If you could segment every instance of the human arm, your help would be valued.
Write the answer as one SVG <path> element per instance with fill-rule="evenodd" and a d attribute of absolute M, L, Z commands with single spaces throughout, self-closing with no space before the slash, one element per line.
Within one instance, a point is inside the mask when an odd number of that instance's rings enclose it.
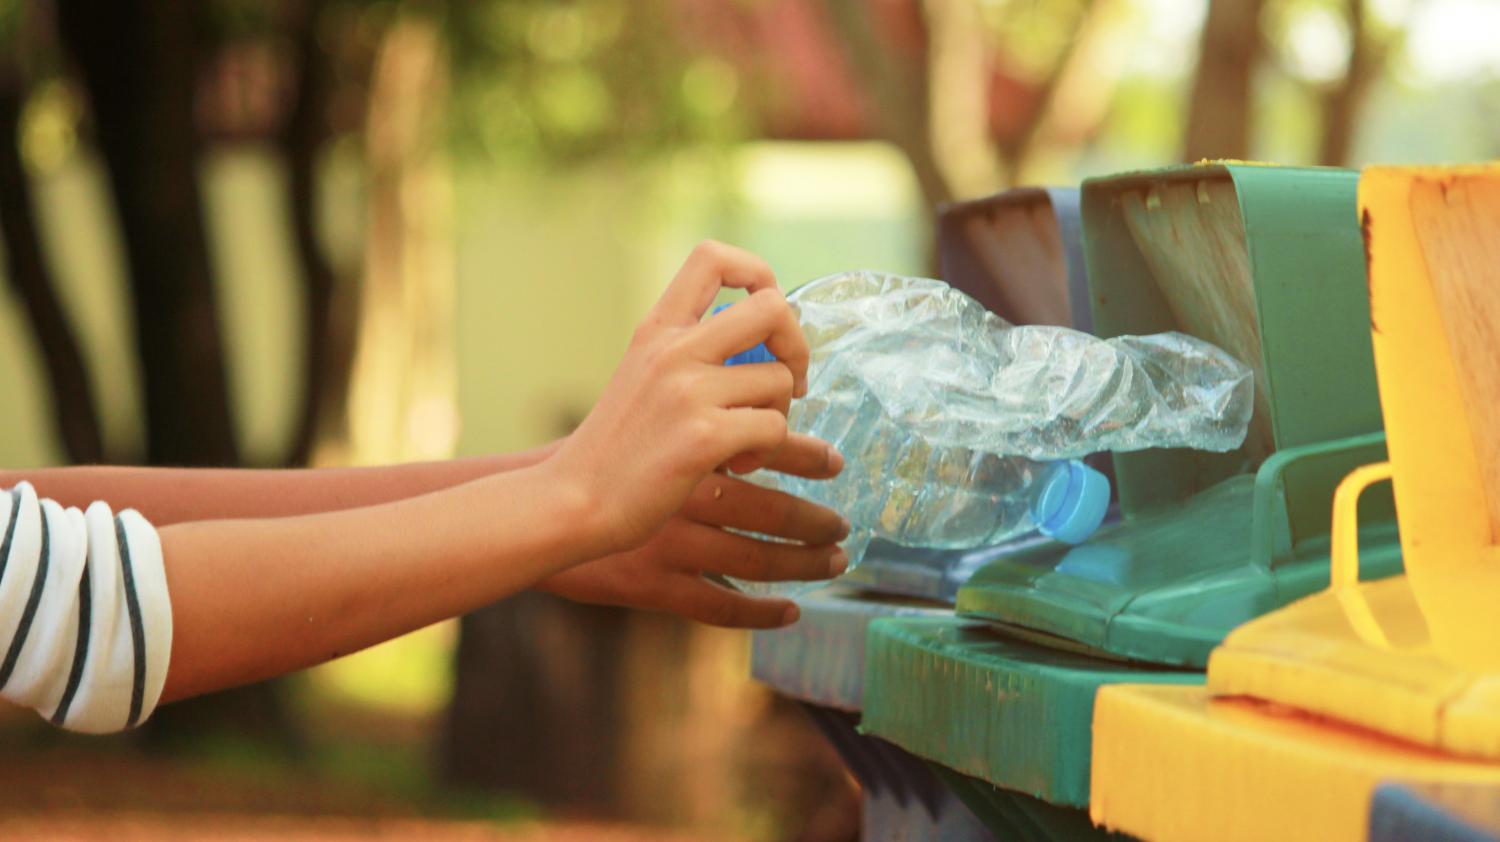
<path fill-rule="evenodd" d="M 668 540 L 657 536 L 704 532 L 714 522 L 749 529 L 830 536 L 828 515 L 817 532 L 805 521 L 773 523 L 752 505 L 748 515 L 694 514 L 701 508 L 694 495 L 736 500 L 749 485 L 708 476 L 723 465 L 744 471 L 762 464 L 785 466 L 799 453 L 829 463 L 828 449 L 787 437 L 784 411 L 794 391 L 805 390 L 807 347 L 765 264 L 737 250 L 713 246 L 697 249 L 636 336 L 616 376 L 585 423 L 546 460 L 425 494 L 330 512 L 283 517 L 177 522 L 155 530 L 138 513 L 91 505 L 88 517 L 21 489 L 31 502 L 7 514 L 10 524 L 25 523 L 20 540 L 4 549 L 13 581 L 0 614 L 33 681 L 24 702 L 62 723 L 56 704 L 66 682 L 100 714 L 85 730 L 111 730 L 137 723 L 157 701 L 210 691 L 308 666 L 490 602 L 591 560 L 638 591 L 653 580 L 681 585 L 705 570 L 793 578 L 818 578 L 837 566 L 834 547 L 781 549 L 773 562 L 745 553 L 688 567 L 664 565 L 652 546 L 691 547 L 692 539 Z M 722 591 L 723 598 L 759 612 L 734 621 L 745 625 L 776 625 L 796 617 L 793 604 Z M 719 285 L 752 289 L 751 299 L 708 323 L 697 323 Z M 724 357 L 764 340 L 782 362 L 725 369 Z M 87 675 L 100 663 L 112 670 L 106 680 L 94 683 Z M 695 615 L 686 603 L 668 601 L 667 608 Z M 704 619 L 725 621 L 730 614 L 709 613 Z M 142 674 L 151 688 L 142 704 Z"/>
<path fill-rule="evenodd" d="M 93 500 L 108 500 L 115 508 L 134 508 L 158 527 L 193 520 L 281 517 L 349 509 L 395 501 L 459 485 L 487 475 L 528 467 L 540 463 L 561 444 L 556 442 L 530 450 L 452 460 L 370 467 L 305 469 L 243 469 L 82 466 L 0 471 L 0 488 L 9 488 L 21 481 L 31 482 L 41 497 L 55 500 L 63 505 L 84 508 Z"/>
<path fill-rule="evenodd" d="M 357 509 L 271 520 L 182 523 L 160 530 L 177 627 L 164 699 L 178 698 L 307 666 L 499 599 L 593 558 L 628 565 L 647 546 L 718 466 L 746 470 L 774 460 L 788 440 L 784 411 L 794 392 L 805 390 L 807 346 L 765 263 L 737 250 L 711 244 L 696 250 L 635 336 L 616 375 L 588 418 L 549 458 L 531 467 L 496 474 L 428 495 Z M 770 572 L 804 579 L 828 575 L 836 548 L 808 548 Z M 738 606 L 754 606 L 756 625 L 779 625 L 796 617 L 791 602 L 723 592 Z M 750 289 L 750 298 L 708 322 L 699 321 L 720 285 Z M 725 368 L 723 358 L 763 340 L 782 362 Z"/>
<path fill-rule="evenodd" d="M 362 508 L 268 520 L 228 520 L 179 523 L 159 530 L 173 610 L 171 667 L 162 699 L 168 701 L 307 667 L 488 604 L 567 567 L 610 551 L 599 517 L 579 485 L 543 464 L 496 474 L 438 492 Z"/>

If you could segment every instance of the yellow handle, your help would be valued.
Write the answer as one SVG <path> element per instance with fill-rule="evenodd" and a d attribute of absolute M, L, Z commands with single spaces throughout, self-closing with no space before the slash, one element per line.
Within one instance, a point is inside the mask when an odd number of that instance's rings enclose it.
<path fill-rule="evenodd" d="M 1357 635 L 1370 645 L 1391 648 L 1387 636 L 1375 618 L 1359 587 L 1358 504 L 1361 493 L 1373 483 L 1392 479 L 1392 466 L 1390 461 L 1358 467 L 1343 479 L 1335 491 L 1331 535 L 1330 590 L 1344 608 L 1346 615 Z"/>

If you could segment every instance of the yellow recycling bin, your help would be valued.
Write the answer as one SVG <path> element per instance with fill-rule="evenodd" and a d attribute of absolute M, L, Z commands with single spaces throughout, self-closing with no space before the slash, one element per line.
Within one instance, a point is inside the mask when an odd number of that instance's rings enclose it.
<path fill-rule="evenodd" d="M 1500 787 L 1500 472 L 1500 166 L 1438 169 L 1371 168 L 1360 179 L 1360 210 L 1368 248 L 1373 342 L 1391 462 L 1357 469 L 1341 485 L 1334 500 L 1331 588 L 1237 628 L 1210 657 L 1207 688 L 1106 687 L 1095 706 L 1093 819 L 1148 838 L 1365 838 L 1370 793 L 1381 780 L 1484 783 Z M 1363 488 L 1389 478 L 1394 484 L 1407 575 L 1366 584 L 1358 581 L 1357 502 Z M 1173 795 L 1159 789 L 1170 781 L 1182 788 Z"/>

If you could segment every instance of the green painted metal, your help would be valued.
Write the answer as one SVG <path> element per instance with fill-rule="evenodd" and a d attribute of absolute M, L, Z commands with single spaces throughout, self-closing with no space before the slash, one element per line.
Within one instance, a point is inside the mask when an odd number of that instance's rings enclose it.
<path fill-rule="evenodd" d="M 1384 459 L 1384 434 L 1380 433 L 1276 452 L 1254 474 L 1231 477 L 1171 507 L 1156 507 L 1104 529 L 1088 543 L 1071 549 L 1052 546 L 999 559 L 976 572 L 959 594 L 960 615 L 1000 621 L 1016 635 L 1041 637 L 1054 646 L 1078 648 L 1102 656 L 1183 667 L 1203 667 L 1212 648 L 1239 623 L 1328 586 L 1328 539 L 1326 533 L 1292 542 L 1285 516 L 1284 482 L 1290 468 L 1309 462 L 1365 463 Z M 1401 561 L 1394 520 L 1378 508 L 1361 531 L 1362 567 L 1370 578 L 1399 573 Z M 1337 480 L 1328 478 L 1330 496 Z"/>
<path fill-rule="evenodd" d="M 1202 672 L 1140 667 L 1092 658 L 1010 638 L 982 624 L 951 618 L 882 618 L 872 621 L 867 631 L 863 729 L 919 756 L 1004 789 L 1066 807 L 1082 807 L 1088 803 L 1093 703 L 1098 686 L 1110 683 L 1202 683 Z"/>
<path fill-rule="evenodd" d="M 1234 626 L 1325 586 L 1332 491 L 1349 469 L 1384 458 L 1382 422 L 1374 377 L 1362 240 L 1356 214 L 1357 172 L 1338 170 L 1209 164 L 1088 180 L 1083 187 L 1085 246 L 1095 330 L 1104 337 L 1183 329 L 1124 214 L 1126 199 L 1160 213 L 1209 213 L 1197 207 L 1163 208 L 1154 191 L 1191 185 L 1204 197 L 1209 189 L 1231 187 L 1238 206 L 1258 327 L 1260 360 L 1247 360 L 1264 374 L 1270 454 L 1262 459 L 1251 444 L 1229 454 L 1158 450 L 1115 455 L 1116 475 L 1123 517 L 1082 546 L 1041 545 L 998 560 L 978 571 L 958 593 L 958 612 L 1108 656 L 1169 665 L 1203 666 L 1212 647 Z M 1362 505 L 1361 549 L 1373 577 L 1400 571 L 1393 507 L 1388 491 Z M 1174 269 L 1218 282 L 1217 255 L 1197 253 L 1186 243 L 1170 256 Z"/>
<path fill-rule="evenodd" d="M 900 597 L 874 596 L 836 585 L 797 598 L 802 616 L 796 624 L 780 629 L 755 631 L 751 636 L 751 676 L 789 698 L 855 714 L 861 709 L 866 629 L 872 619 L 883 616 L 922 616 L 953 617 L 951 608 Z"/>

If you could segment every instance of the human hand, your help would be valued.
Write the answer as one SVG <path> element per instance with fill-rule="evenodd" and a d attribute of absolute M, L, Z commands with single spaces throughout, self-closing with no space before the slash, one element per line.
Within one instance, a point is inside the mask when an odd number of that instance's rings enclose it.
<path fill-rule="evenodd" d="M 767 264 L 745 251 L 709 241 L 696 248 L 636 332 L 615 375 L 589 415 L 549 461 L 549 468 L 583 491 L 588 509 L 597 514 L 598 545 L 605 554 L 639 547 L 654 536 L 708 474 L 723 465 L 742 474 L 769 460 L 787 438 L 786 411 L 793 396 L 805 393 L 809 350 L 805 339 Z M 746 288 L 750 296 L 707 322 L 701 319 L 721 287 Z M 726 367 L 723 360 L 764 341 L 777 362 Z"/>
<path fill-rule="evenodd" d="M 797 605 L 786 599 L 750 597 L 708 580 L 704 573 L 757 581 L 826 579 L 840 574 L 847 565 L 847 554 L 831 544 L 846 537 L 850 526 L 836 512 L 819 505 L 716 472 L 699 482 L 682 507 L 641 547 L 572 567 L 543 581 L 538 587 L 576 601 L 670 612 L 713 625 L 771 629 L 797 620 Z M 809 436 L 791 434 L 766 468 L 819 480 L 834 476 L 843 468 L 843 459 L 830 445 Z M 729 533 L 723 527 L 755 532 L 800 543 L 777 543 Z"/>

